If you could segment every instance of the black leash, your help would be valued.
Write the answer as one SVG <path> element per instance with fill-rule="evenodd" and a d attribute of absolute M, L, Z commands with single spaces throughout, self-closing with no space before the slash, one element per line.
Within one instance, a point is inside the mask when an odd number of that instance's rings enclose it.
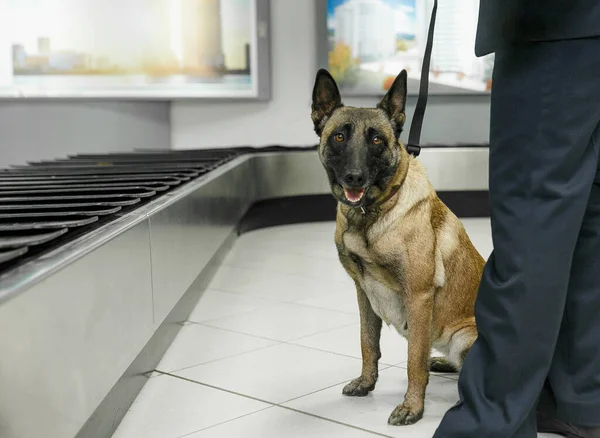
<path fill-rule="evenodd" d="M 428 33 L 427 41 L 423 59 L 419 94 L 411 125 L 408 142 L 406 148 L 409 153 L 416 157 L 419 155 L 421 150 L 420 141 L 421 132 L 428 98 L 429 76 L 431 55 L 434 35 L 434 31 L 438 2 L 437 0 L 434 1 Z"/>

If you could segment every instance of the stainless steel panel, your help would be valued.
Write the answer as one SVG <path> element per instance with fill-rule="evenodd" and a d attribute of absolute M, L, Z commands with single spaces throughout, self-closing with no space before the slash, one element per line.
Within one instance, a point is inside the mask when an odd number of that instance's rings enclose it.
<path fill-rule="evenodd" d="M 68 268 L 60 270 L 0 306 L 0 437 L 5 438 L 73 437 L 141 350 L 153 333 L 150 273 L 149 230 L 148 221 L 144 221 L 70 264 Z"/>
<path fill-rule="evenodd" d="M 234 229 L 254 198 L 253 171 L 249 157 L 243 157 L 217 171 L 205 181 L 199 181 L 180 191 L 175 192 L 172 199 L 167 206 L 155 212 L 150 216 L 151 238 L 152 270 L 154 297 L 154 326 L 158 327 Z"/>
<path fill-rule="evenodd" d="M 111 437 L 134 400 L 148 379 L 148 371 L 155 369 L 164 354 L 183 326 L 179 322 L 187 320 L 191 312 L 195 307 L 237 237 L 237 233 L 231 233 L 220 249 L 210 261 L 163 322 L 156 330 L 146 345 L 95 411 L 86 424 L 78 433 L 75 438 L 107 438 Z"/>
<path fill-rule="evenodd" d="M 489 171 L 488 167 L 489 157 L 489 149 L 481 147 L 457 147 L 455 148 L 422 148 L 421 154 L 418 158 L 426 168 L 428 176 L 434 188 L 439 191 L 488 190 L 488 179 Z"/>
<path fill-rule="evenodd" d="M 253 157 L 255 172 L 254 180 L 256 184 L 256 200 L 262 200 L 272 198 L 301 195 L 323 194 L 330 192 L 329 186 L 325 172 L 316 151 L 299 151 L 297 152 L 259 154 Z"/>
<path fill-rule="evenodd" d="M 144 221 L 146 217 L 135 214 L 131 214 L 122 217 L 78 239 L 24 265 L 1 276 L 0 277 L 0 305 L 40 282 L 63 269 L 69 267 L 72 263 Z"/>

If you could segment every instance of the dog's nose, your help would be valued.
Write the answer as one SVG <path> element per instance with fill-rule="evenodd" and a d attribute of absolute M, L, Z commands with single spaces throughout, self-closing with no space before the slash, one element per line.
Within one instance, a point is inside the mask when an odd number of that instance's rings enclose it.
<path fill-rule="evenodd" d="M 348 186 L 352 187 L 363 186 L 365 183 L 366 179 L 365 174 L 359 171 L 350 171 L 345 175 L 344 179 L 344 183 Z"/>

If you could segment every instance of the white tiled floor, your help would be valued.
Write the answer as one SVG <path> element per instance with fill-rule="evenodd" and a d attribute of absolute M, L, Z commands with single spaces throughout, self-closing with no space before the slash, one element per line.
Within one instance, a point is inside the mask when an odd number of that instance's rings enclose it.
<path fill-rule="evenodd" d="M 350 438 L 374 436 L 430 438 L 444 414 L 458 399 L 455 379 L 448 376 L 430 376 L 424 418 L 414 426 L 394 427 L 387 425 L 387 418 L 396 405 L 401 402 L 407 382 L 405 365 L 407 358 L 406 342 L 395 332 L 384 326 L 381 343 L 380 379 L 374 392 L 363 398 L 344 397 L 340 392 L 344 384 L 361 373 L 358 309 L 353 286 L 338 261 L 333 241 L 334 223 L 318 223 L 273 228 L 248 233 L 240 238 L 167 353 L 125 417 L 113 438 L 197 438 L 346 437 Z M 492 251 L 488 220 L 463 220 L 474 243 L 485 258 Z"/>

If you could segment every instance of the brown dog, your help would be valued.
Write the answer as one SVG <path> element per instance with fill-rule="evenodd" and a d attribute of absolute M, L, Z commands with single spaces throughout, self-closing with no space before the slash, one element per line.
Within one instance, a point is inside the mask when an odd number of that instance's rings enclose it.
<path fill-rule="evenodd" d="M 343 388 L 343 394 L 350 396 L 364 396 L 374 389 L 378 376 L 378 361 L 381 356 L 379 343 L 382 321 L 392 326 L 408 340 L 408 386 L 404 400 L 390 415 L 388 422 L 396 426 L 416 423 L 423 416 L 425 393 L 430 371 L 457 372 L 477 335 L 474 314 L 474 305 L 485 262 L 471 242 L 461 222 L 438 197 L 419 161 L 409 155 L 399 138 L 405 119 L 407 84 L 406 70 L 401 72 L 377 108 L 357 108 L 344 106 L 335 81 L 327 71 L 319 70 L 313 92 L 312 115 L 315 131 L 320 138 L 319 156 L 328 176 L 333 194 L 338 201 L 335 240 L 341 263 L 355 282 L 358 298 L 361 325 L 362 375 Z M 429 359 L 432 347 L 444 354 L 444 358 Z"/>

